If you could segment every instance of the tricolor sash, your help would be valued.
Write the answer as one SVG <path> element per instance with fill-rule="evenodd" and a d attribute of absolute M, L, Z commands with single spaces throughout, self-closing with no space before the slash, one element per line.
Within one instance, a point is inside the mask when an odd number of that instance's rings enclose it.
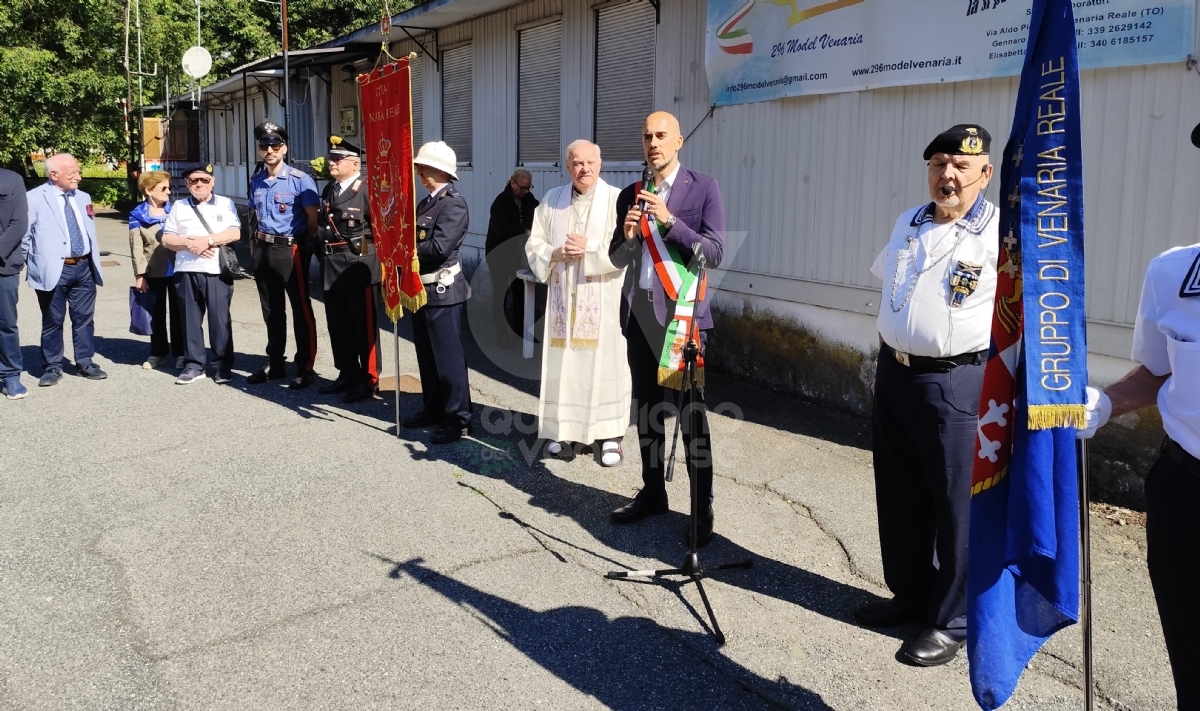
<path fill-rule="evenodd" d="M 659 362 L 658 383 L 677 390 L 684 387 L 684 370 L 683 349 L 690 338 L 695 337 L 699 347 L 699 334 L 694 319 L 695 304 L 705 297 L 707 276 L 700 278 L 698 269 L 692 272 L 681 248 L 665 240 L 666 226 L 656 220 L 651 222 L 644 213 L 641 220 L 641 230 L 655 268 L 655 272 L 668 298 L 675 302 L 674 314 L 668 325 Z M 696 371 L 697 385 L 704 385 L 704 359 L 698 355 Z M 643 186 L 640 181 L 635 185 L 634 196 L 642 191 Z M 654 194 L 655 186 L 651 183 L 645 190 Z"/>

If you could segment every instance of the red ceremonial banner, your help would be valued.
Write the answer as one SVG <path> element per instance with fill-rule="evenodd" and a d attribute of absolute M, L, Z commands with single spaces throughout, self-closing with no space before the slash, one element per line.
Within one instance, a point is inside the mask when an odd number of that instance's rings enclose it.
<path fill-rule="evenodd" d="M 358 76 L 362 117 L 372 230 L 382 270 L 383 296 L 387 315 L 395 322 L 402 314 L 402 307 L 415 311 L 426 303 L 427 297 L 419 276 L 416 249 L 411 97 L 409 64 L 406 57 Z"/>

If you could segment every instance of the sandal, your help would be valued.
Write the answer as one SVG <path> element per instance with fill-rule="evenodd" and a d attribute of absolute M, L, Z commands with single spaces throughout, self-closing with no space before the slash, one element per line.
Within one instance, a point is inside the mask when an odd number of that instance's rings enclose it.
<path fill-rule="evenodd" d="M 570 443 L 557 441 L 551 441 L 546 444 L 546 451 L 550 456 L 561 460 L 568 461 L 574 460 L 576 453 L 574 446 Z"/>
<path fill-rule="evenodd" d="M 619 465 L 623 459 L 623 454 L 620 440 L 607 440 L 602 443 L 601 456 L 600 464 L 605 467 L 611 467 Z"/>

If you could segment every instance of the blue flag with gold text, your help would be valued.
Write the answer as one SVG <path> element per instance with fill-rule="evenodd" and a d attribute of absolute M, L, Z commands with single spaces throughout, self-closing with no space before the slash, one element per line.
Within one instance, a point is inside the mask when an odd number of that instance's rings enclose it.
<path fill-rule="evenodd" d="M 1000 255 L 990 351 L 984 378 L 973 479 L 969 544 L 967 640 L 970 677 L 974 696 L 983 709 L 996 709 L 1010 698 L 1026 665 L 1050 636 L 1077 621 L 1079 602 L 1079 513 L 1075 429 L 1083 424 L 1087 366 L 1084 275 L 1083 182 L 1076 33 L 1070 0 L 1034 0 L 1012 131 L 1001 161 Z"/>

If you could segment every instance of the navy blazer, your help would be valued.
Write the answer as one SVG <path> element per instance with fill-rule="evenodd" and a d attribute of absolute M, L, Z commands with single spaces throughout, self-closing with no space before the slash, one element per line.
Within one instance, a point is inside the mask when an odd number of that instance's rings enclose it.
<path fill-rule="evenodd" d="M 22 243 L 28 227 L 28 207 L 24 182 L 20 175 L 12 171 L 0 169 L 0 276 L 18 275 L 25 262 L 25 252 Z"/>
<path fill-rule="evenodd" d="M 459 263 L 459 251 L 468 230 L 469 218 L 467 202 L 452 182 L 445 186 L 434 200 L 429 195 L 419 203 L 416 210 L 417 253 L 420 274 L 427 275 Z M 449 306 L 467 301 L 472 294 L 465 274 L 460 272 L 454 279 L 454 283 L 439 294 L 436 283 L 426 285 L 428 304 L 432 306 Z"/>
<path fill-rule="evenodd" d="M 686 255 L 692 255 L 697 245 L 705 258 L 707 268 L 711 269 L 719 266 L 723 258 L 725 222 L 723 203 L 716 179 L 681 166 L 667 202 L 668 209 L 677 220 L 664 239 L 681 247 Z M 640 295 L 638 284 L 644 252 L 642 235 L 626 240 L 624 233 L 624 220 L 635 200 L 634 183 L 621 191 L 616 204 L 617 225 L 610 247 L 610 259 L 617 268 L 627 267 L 620 315 L 623 334 L 627 330 L 633 299 Z M 656 275 L 653 281 L 654 309 L 661 325 L 666 325 L 668 315 L 673 312 L 673 304 L 668 304 L 662 284 Z M 713 289 L 708 289 L 703 300 L 696 307 L 694 314 L 698 328 L 704 331 L 713 327 L 710 307 Z"/>

